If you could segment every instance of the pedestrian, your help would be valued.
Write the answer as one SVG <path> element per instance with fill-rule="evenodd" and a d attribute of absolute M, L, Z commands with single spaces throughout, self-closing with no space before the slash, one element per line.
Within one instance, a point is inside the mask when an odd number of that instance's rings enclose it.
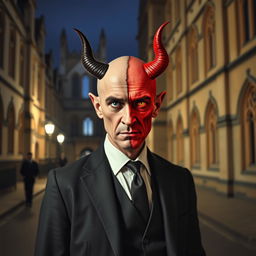
<path fill-rule="evenodd" d="M 165 91 L 156 95 L 156 77 L 164 71 L 168 64 L 168 56 L 161 42 L 161 31 L 166 24 L 163 24 L 156 33 L 154 41 L 155 60 L 146 64 L 140 59 L 130 56 L 119 57 L 108 64 L 98 62 L 94 58 L 88 41 L 82 33 L 77 30 L 83 43 L 82 61 L 86 71 L 98 78 L 97 90 L 98 96 L 88 93 L 99 118 L 103 119 L 106 134 L 104 142 L 97 150 L 71 164 L 50 171 L 44 198 L 42 204 L 38 230 L 35 256 L 62 255 L 80 256 L 84 255 L 103 256 L 205 256 L 201 241 L 196 205 L 196 195 L 192 175 L 187 169 L 173 164 L 148 150 L 145 140 L 151 129 L 152 119 L 157 116 L 164 97 Z"/>
<path fill-rule="evenodd" d="M 32 207 L 33 192 L 33 188 L 35 180 L 35 177 L 38 175 L 39 171 L 38 165 L 37 162 L 33 161 L 32 158 L 32 153 L 30 152 L 28 152 L 26 157 L 27 158 L 23 160 L 20 172 L 23 177 L 25 193 L 26 202 L 26 206 L 28 207 Z"/>
<path fill-rule="evenodd" d="M 64 152 L 61 152 L 61 154 L 59 160 L 59 166 L 62 167 L 66 165 L 68 161 L 67 160 L 66 156 L 65 156 Z"/>

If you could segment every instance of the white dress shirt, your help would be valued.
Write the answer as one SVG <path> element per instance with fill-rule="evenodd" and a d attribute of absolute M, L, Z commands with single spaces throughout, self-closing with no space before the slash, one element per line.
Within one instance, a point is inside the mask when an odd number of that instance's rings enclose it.
<path fill-rule="evenodd" d="M 112 170 L 114 174 L 122 186 L 130 200 L 132 200 L 131 193 L 131 186 L 134 175 L 133 171 L 124 165 L 131 161 L 138 161 L 142 162 L 140 172 L 145 184 L 150 208 L 152 204 L 152 198 L 151 181 L 151 177 L 150 169 L 147 158 L 147 148 L 145 144 L 139 156 L 134 160 L 132 160 L 113 145 L 109 140 L 107 134 L 104 143 L 104 149 L 108 160 Z"/>

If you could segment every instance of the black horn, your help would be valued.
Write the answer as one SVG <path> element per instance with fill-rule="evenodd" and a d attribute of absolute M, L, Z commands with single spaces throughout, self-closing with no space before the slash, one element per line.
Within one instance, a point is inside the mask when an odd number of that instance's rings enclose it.
<path fill-rule="evenodd" d="M 94 58 L 91 47 L 87 39 L 83 33 L 77 29 L 74 29 L 78 34 L 82 42 L 83 47 L 82 52 L 81 60 L 83 65 L 88 72 L 95 77 L 99 79 L 102 79 L 107 71 L 109 65 L 105 63 L 99 62 Z"/>

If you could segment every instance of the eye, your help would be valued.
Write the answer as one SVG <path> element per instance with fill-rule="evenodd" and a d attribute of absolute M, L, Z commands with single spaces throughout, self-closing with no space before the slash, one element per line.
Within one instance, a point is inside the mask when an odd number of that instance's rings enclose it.
<path fill-rule="evenodd" d="M 146 106 L 146 102 L 142 101 L 138 101 L 140 102 L 137 102 L 137 106 L 140 107 L 145 107 Z"/>
<path fill-rule="evenodd" d="M 121 104 L 119 101 L 114 101 L 110 103 L 110 106 L 115 109 L 117 109 L 121 108 L 122 105 Z"/>

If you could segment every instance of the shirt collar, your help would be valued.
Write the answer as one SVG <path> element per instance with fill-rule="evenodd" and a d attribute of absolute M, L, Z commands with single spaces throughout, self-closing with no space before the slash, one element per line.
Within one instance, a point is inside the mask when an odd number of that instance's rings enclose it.
<path fill-rule="evenodd" d="M 127 162 L 132 161 L 131 159 L 118 149 L 110 142 L 107 133 L 105 138 L 104 145 L 104 149 L 114 175 L 117 175 L 118 173 Z M 149 175 L 150 175 L 150 170 L 147 158 L 147 148 L 145 144 L 140 154 L 139 155 L 134 161 L 140 161 L 145 167 Z"/>

